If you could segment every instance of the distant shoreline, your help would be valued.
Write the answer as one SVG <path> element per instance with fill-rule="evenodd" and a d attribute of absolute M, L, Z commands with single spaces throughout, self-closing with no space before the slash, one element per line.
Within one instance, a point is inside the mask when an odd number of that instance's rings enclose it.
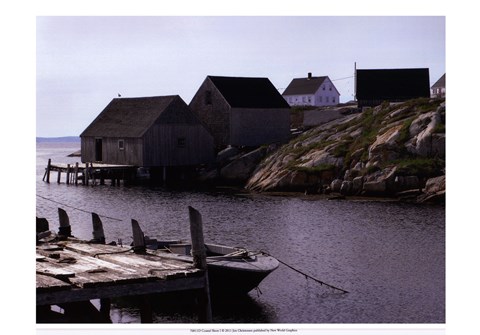
<path fill-rule="evenodd" d="M 78 136 L 65 136 L 63 137 L 36 137 L 36 143 L 43 143 L 48 142 L 52 143 L 61 142 L 66 143 L 64 142 L 76 143 L 80 143 L 80 137 Z"/>

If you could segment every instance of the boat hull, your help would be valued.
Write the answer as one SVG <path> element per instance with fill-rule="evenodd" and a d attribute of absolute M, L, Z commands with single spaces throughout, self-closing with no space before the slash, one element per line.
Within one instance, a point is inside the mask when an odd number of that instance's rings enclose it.
<path fill-rule="evenodd" d="M 256 253 L 239 248 L 234 248 L 220 245 L 206 244 L 207 254 L 207 265 L 210 290 L 213 296 L 221 296 L 244 295 L 254 289 L 272 272 L 279 266 L 279 262 L 273 257 L 260 253 Z M 163 257 L 173 258 L 187 262 L 193 263 L 193 259 L 190 253 L 190 245 L 186 244 L 173 244 L 166 247 L 170 252 L 161 251 Z"/>

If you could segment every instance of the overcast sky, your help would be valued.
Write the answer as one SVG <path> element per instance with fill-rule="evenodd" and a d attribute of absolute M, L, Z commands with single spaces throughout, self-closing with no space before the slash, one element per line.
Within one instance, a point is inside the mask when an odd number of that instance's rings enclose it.
<path fill-rule="evenodd" d="M 178 94 L 188 104 L 207 75 L 258 77 L 268 77 L 281 93 L 293 78 L 306 77 L 309 71 L 315 76 L 330 76 L 341 95 L 339 100 L 344 103 L 354 98 L 354 62 L 358 68 L 410 68 L 425 67 L 430 69 L 430 84 L 434 83 L 445 71 L 445 16 L 351 16 L 339 17 L 327 16 L 297 17 L 279 16 L 230 16 L 146 17 L 80 16 L 74 17 L 50 16 L 38 16 L 36 24 L 36 120 L 37 136 L 78 136 L 117 94 L 127 97 L 158 96 Z"/>

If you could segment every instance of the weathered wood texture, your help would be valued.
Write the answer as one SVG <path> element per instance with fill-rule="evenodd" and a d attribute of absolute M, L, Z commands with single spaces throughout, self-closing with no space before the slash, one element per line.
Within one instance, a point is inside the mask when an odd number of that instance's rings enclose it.
<path fill-rule="evenodd" d="M 213 138 L 196 114 L 192 112 L 183 100 L 178 96 L 116 99 L 110 103 L 100 115 L 81 135 L 81 152 L 82 162 L 99 161 L 111 164 L 120 164 L 133 165 L 142 167 L 177 166 L 190 166 L 212 162 L 214 158 Z"/>
<path fill-rule="evenodd" d="M 290 111 L 287 109 L 258 109 L 236 108 L 231 108 L 231 121 L 230 144 L 236 146 L 257 146 L 274 143 L 287 143 L 290 137 Z"/>
<path fill-rule="evenodd" d="M 196 93 L 189 105 L 192 110 L 199 115 L 201 119 L 208 128 L 214 139 L 215 146 L 218 148 L 224 147 L 230 143 L 230 131 L 229 127 L 230 123 L 230 106 L 222 95 L 215 86 L 211 80 L 207 77 L 202 84 Z"/>
<path fill-rule="evenodd" d="M 276 103 L 272 103 L 272 107 L 266 107 L 263 105 L 268 105 L 272 97 L 267 96 L 261 101 L 256 101 L 249 103 L 250 96 L 244 96 L 243 99 L 249 107 L 242 107 L 231 105 L 224 96 L 221 91 L 212 81 L 210 77 L 207 77 L 200 87 L 189 105 L 194 112 L 197 113 L 202 120 L 207 126 L 214 137 L 216 148 L 220 149 L 228 145 L 243 146 L 256 146 L 266 144 L 287 142 L 290 135 L 290 112 L 289 107 L 277 91 L 276 93 L 285 105 L 284 107 L 276 106 Z M 257 80 L 253 78 L 254 84 Z M 244 78 L 237 78 L 243 81 Z M 235 77 L 230 80 L 235 81 Z M 242 91 L 237 93 L 241 95 Z"/>
<path fill-rule="evenodd" d="M 99 244 L 91 244 L 79 241 L 73 238 L 54 244 L 47 243 L 37 246 L 36 270 L 37 276 L 37 305 L 46 305 L 107 298 L 203 288 L 204 284 L 203 271 L 196 269 L 190 264 L 172 260 L 167 260 L 152 254 L 135 254 L 130 248 Z"/>

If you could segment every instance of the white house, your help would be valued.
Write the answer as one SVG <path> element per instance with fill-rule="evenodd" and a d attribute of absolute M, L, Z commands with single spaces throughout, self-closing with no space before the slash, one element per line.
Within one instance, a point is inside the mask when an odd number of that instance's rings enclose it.
<path fill-rule="evenodd" d="M 285 90 L 282 95 L 290 106 L 308 105 L 313 106 L 326 106 L 337 105 L 339 102 L 339 98 L 340 94 L 328 76 L 314 77 L 309 72 L 307 78 L 294 78 Z"/>
<path fill-rule="evenodd" d="M 446 74 L 445 74 L 437 80 L 431 88 L 431 97 L 436 98 L 445 97 L 446 95 Z"/>

